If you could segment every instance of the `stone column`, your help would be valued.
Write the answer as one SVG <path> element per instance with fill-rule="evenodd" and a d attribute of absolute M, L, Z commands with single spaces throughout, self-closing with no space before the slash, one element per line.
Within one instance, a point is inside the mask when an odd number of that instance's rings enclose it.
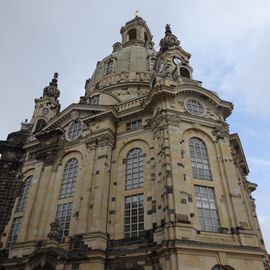
<path fill-rule="evenodd" d="M 109 191 L 110 187 L 111 173 L 110 169 L 112 148 L 114 144 L 114 136 L 108 132 L 93 138 L 96 142 L 95 159 L 92 174 L 92 184 L 90 194 L 89 216 L 88 217 L 89 221 L 88 223 L 87 236 L 85 240 L 86 244 L 94 249 L 98 248 L 105 250 L 107 245 L 107 226 Z"/>

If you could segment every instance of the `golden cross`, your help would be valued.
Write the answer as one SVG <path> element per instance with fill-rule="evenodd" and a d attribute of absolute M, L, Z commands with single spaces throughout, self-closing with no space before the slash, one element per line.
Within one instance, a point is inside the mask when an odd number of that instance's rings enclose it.
<path fill-rule="evenodd" d="M 136 10 L 135 12 L 135 16 L 136 18 L 139 14 L 139 10 Z"/>

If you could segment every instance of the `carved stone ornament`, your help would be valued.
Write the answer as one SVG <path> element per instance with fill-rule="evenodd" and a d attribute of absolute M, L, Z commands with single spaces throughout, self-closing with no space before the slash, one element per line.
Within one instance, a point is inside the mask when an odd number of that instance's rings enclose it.
<path fill-rule="evenodd" d="M 113 135 L 109 133 L 105 133 L 107 134 L 102 134 L 98 136 L 88 138 L 86 142 L 86 145 L 87 147 L 90 151 L 95 149 L 97 147 L 109 146 L 113 146 L 115 142 L 115 139 Z"/>
<path fill-rule="evenodd" d="M 85 96 L 81 96 L 80 99 L 79 103 L 82 104 L 86 104 L 87 102 L 86 103 L 87 100 Z"/>
<path fill-rule="evenodd" d="M 113 52 L 120 51 L 122 48 L 122 44 L 119 42 L 117 42 L 113 44 Z"/>
<path fill-rule="evenodd" d="M 50 240 L 54 240 L 54 241 L 58 242 L 60 237 L 59 226 L 59 222 L 57 221 L 55 221 L 50 224 L 51 229 L 50 227 L 50 232 L 47 234 L 49 235 L 47 235 Z"/>
<path fill-rule="evenodd" d="M 166 35 L 162 40 L 161 38 L 160 45 L 161 49 L 163 52 L 167 50 L 171 47 L 178 46 L 180 45 L 180 42 L 175 35 L 171 34 Z"/>
<path fill-rule="evenodd" d="M 59 153 L 58 152 L 56 149 L 43 149 L 39 151 L 38 151 L 35 153 L 36 159 L 43 162 L 45 166 L 49 166 L 52 165 L 58 156 Z"/>
<path fill-rule="evenodd" d="M 229 136 L 228 129 L 228 125 L 224 124 L 221 126 L 219 126 L 215 127 L 212 133 L 217 139 L 217 140 L 219 139 L 223 139 L 228 137 Z"/>
<path fill-rule="evenodd" d="M 90 151 L 94 150 L 97 146 L 97 138 L 95 137 L 89 137 L 91 138 L 87 138 L 86 142 L 86 146 L 89 151 Z"/>
<path fill-rule="evenodd" d="M 150 123 L 152 128 L 154 129 L 160 126 L 164 126 L 163 127 L 170 125 L 171 126 L 179 127 L 180 123 L 180 120 L 177 114 L 169 113 L 171 114 L 164 112 L 159 112 L 150 120 L 149 121 Z"/>
<path fill-rule="evenodd" d="M 111 134 L 107 133 L 108 134 L 103 134 L 97 137 L 98 146 L 100 147 L 107 146 L 113 146 L 115 142 L 115 139 Z"/>

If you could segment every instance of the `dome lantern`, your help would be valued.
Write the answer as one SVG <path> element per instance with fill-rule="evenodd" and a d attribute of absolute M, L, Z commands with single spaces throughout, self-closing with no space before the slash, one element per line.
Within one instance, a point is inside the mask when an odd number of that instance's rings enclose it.
<path fill-rule="evenodd" d="M 141 17 L 137 16 L 135 18 L 129 21 L 121 28 L 120 32 L 122 36 L 122 41 L 123 47 L 125 47 L 134 44 L 145 46 L 147 43 L 147 45 L 152 47 L 153 46 L 152 37 L 153 37 L 146 23 Z"/>

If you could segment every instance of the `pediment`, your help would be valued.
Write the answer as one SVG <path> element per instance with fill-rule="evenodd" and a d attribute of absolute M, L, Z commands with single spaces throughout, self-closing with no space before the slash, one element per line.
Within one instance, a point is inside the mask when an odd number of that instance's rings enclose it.
<path fill-rule="evenodd" d="M 233 109 L 233 104 L 230 102 L 220 99 L 217 95 L 217 94 L 212 91 L 211 91 L 199 86 L 194 86 L 180 85 L 175 89 L 176 95 L 187 94 L 191 94 L 189 95 L 194 97 L 198 96 L 201 97 L 211 103 L 215 105 L 215 107 L 222 111 L 225 119 L 226 118 L 231 114 L 231 113 Z"/>
<path fill-rule="evenodd" d="M 79 119 L 84 122 L 89 122 L 89 119 L 103 116 L 105 114 L 111 114 L 115 116 L 117 115 L 117 112 L 114 106 L 91 105 L 85 104 L 71 104 L 70 106 L 65 109 L 61 112 L 55 118 L 48 122 L 47 126 L 41 131 L 44 132 L 48 132 L 57 128 L 64 129 L 72 120 Z"/>
<path fill-rule="evenodd" d="M 224 118 L 228 117 L 233 109 L 233 105 L 231 102 L 225 101 L 219 98 L 217 94 L 200 86 L 183 84 L 178 86 L 174 81 L 165 79 L 161 79 L 161 80 L 157 82 L 155 88 L 152 88 L 149 94 L 143 102 L 143 107 L 145 108 L 150 106 L 151 107 L 153 103 L 158 102 L 164 100 L 165 97 L 171 99 L 177 98 L 176 96 L 184 94 L 189 95 L 192 97 L 200 97 L 208 102 L 212 104 L 223 114 Z"/>

